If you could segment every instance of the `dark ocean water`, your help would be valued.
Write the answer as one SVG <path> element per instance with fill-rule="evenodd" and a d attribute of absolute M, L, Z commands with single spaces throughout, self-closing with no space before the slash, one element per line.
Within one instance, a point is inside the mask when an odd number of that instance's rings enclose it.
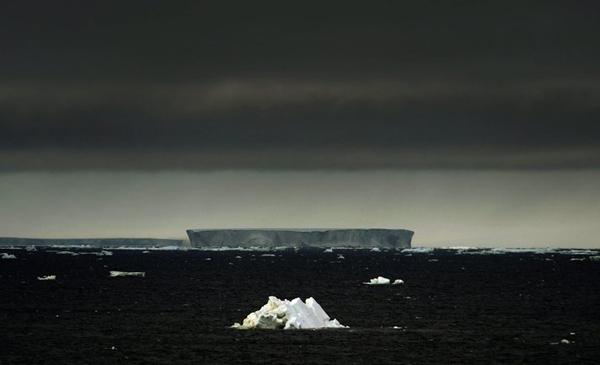
<path fill-rule="evenodd" d="M 18 258 L 0 260 L 0 364 L 108 364 L 129 363 L 262 364 L 266 363 L 311 364 L 343 363 L 456 364 L 481 363 L 598 364 L 600 360 L 600 261 L 592 261 L 585 255 L 552 252 L 546 253 L 463 254 L 449 250 L 419 253 L 353 251 L 284 251 L 270 253 L 241 251 L 157 251 L 113 250 L 112 256 L 58 254 L 45 249 L 34 251 L 0 249 Z M 227 327 L 265 304 L 269 295 L 287 298 L 314 296 L 328 313 L 351 329 L 310 331 L 236 330 Z M 378 275 L 404 279 L 405 286 L 366 286 L 361 283 Z M 109 278 L 109 270 L 146 272 L 145 278 Z M 37 281 L 36 276 L 56 274 L 56 281 Z"/>

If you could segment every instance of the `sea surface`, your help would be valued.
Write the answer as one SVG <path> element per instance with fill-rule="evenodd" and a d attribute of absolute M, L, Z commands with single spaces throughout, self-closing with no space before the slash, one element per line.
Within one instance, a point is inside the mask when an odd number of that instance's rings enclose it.
<path fill-rule="evenodd" d="M 598 364 L 600 360 L 600 264 L 598 251 L 429 249 L 398 251 L 335 250 L 225 251 L 110 250 L 39 247 L 34 250 L 0 248 L 0 252 L 17 257 L 0 259 L 0 364 L 263 364 L 268 363 L 307 364 Z M 228 327 L 264 305 L 270 295 L 288 299 L 314 297 L 328 314 L 351 328 L 330 330 L 237 330 Z M 403 285 L 368 286 L 362 283 L 379 275 L 405 281 Z M 110 270 L 145 272 L 145 277 L 109 277 Z M 56 274 L 56 280 L 41 281 L 36 278 Z"/>

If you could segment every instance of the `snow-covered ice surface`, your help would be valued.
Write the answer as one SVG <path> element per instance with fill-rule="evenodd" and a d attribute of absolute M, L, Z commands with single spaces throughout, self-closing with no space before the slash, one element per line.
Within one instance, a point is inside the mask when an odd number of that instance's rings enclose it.
<path fill-rule="evenodd" d="M 2 259 L 16 259 L 16 256 L 14 254 L 2 253 L 0 255 L 1 260 Z"/>
<path fill-rule="evenodd" d="M 378 276 L 378 277 L 370 279 L 370 281 L 369 282 L 365 282 L 362 284 L 371 285 L 389 285 L 391 282 L 389 278 L 381 277 L 383 276 Z"/>
<path fill-rule="evenodd" d="M 110 277 L 145 277 L 145 272 L 134 272 L 114 271 L 110 271 Z"/>
<path fill-rule="evenodd" d="M 304 303 L 300 298 L 296 298 L 290 301 L 286 299 L 282 300 L 274 296 L 270 296 L 267 303 L 257 311 L 251 313 L 243 320 L 242 324 L 236 323 L 231 327 L 239 329 L 316 329 L 329 328 L 347 328 L 335 319 L 331 319 L 314 298 L 308 297 Z"/>

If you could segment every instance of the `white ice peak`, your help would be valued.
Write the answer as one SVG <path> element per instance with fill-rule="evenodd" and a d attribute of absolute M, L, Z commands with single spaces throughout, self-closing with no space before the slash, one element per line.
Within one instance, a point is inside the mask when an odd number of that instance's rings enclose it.
<path fill-rule="evenodd" d="M 307 329 L 330 328 L 346 328 L 335 319 L 331 319 L 314 298 L 310 297 L 304 303 L 300 298 L 296 298 L 290 301 L 286 299 L 282 300 L 270 295 L 267 303 L 257 311 L 251 313 L 244 319 L 242 324 L 236 323 L 232 327 L 242 329 L 251 329 L 255 328 L 266 329 Z"/>

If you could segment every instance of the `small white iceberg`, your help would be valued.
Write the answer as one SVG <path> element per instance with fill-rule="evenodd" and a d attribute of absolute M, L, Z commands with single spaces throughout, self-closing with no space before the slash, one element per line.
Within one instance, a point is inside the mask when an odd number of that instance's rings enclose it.
<path fill-rule="evenodd" d="M 369 282 L 365 282 L 362 284 L 369 285 L 388 285 L 391 283 L 390 279 L 380 276 L 376 277 L 378 278 L 369 279 L 371 280 Z"/>
<path fill-rule="evenodd" d="M 145 272 L 134 272 L 114 271 L 110 271 L 110 277 L 145 277 Z"/>
<path fill-rule="evenodd" d="M 2 259 L 16 259 L 16 256 L 14 254 L 2 253 L 0 255 L 1 260 Z"/>
<path fill-rule="evenodd" d="M 257 311 L 251 313 L 243 320 L 242 324 L 236 323 L 231 327 L 238 329 L 311 329 L 334 328 L 347 328 L 335 319 L 331 319 L 314 298 L 310 297 L 304 303 L 300 298 L 296 298 L 290 301 L 286 299 L 282 300 L 270 295 L 267 303 Z"/>
<path fill-rule="evenodd" d="M 333 253 L 333 248 L 328 248 L 324 250 L 323 253 Z"/>
<path fill-rule="evenodd" d="M 391 284 L 394 285 L 400 285 L 404 284 L 404 281 L 401 279 L 397 279 Z"/>
<path fill-rule="evenodd" d="M 52 281 L 56 280 L 56 275 L 45 275 L 47 276 L 43 276 L 37 277 L 37 280 L 42 281 Z"/>

